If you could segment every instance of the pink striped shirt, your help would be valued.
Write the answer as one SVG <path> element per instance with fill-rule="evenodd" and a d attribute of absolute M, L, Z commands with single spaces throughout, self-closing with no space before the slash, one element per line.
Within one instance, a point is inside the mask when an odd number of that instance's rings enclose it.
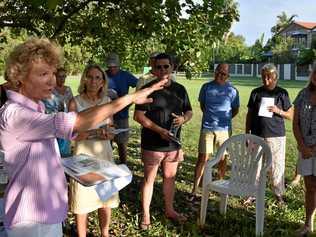
<path fill-rule="evenodd" d="M 68 113 L 46 114 L 44 112 L 45 108 L 42 102 L 37 103 L 18 93 L 12 91 L 8 91 L 8 100 L 4 106 L 0 109 L 0 148 L 4 151 L 5 157 L 5 163 L 7 167 L 9 175 L 9 183 L 5 191 L 5 216 L 4 223 L 6 228 L 11 228 L 16 224 L 24 221 L 47 224 L 61 223 L 65 218 L 67 214 L 67 189 L 65 175 L 60 160 L 60 155 L 56 139 L 56 137 L 68 139 L 72 139 L 73 128 L 76 118 L 76 113 Z"/>

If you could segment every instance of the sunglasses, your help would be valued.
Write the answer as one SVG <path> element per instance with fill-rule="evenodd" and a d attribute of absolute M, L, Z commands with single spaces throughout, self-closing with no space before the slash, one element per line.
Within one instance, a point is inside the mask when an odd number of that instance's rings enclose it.
<path fill-rule="evenodd" d="M 167 69 L 171 66 L 168 64 L 164 64 L 166 65 L 158 65 L 157 64 L 156 69 L 160 70 L 163 69 Z"/>

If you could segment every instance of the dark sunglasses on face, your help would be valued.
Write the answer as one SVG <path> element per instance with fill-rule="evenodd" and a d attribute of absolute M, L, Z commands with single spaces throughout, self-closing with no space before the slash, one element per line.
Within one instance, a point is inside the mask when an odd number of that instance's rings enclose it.
<path fill-rule="evenodd" d="M 167 69 L 171 66 L 167 64 L 164 65 L 157 65 L 156 68 L 157 69 L 159 70 L 165 68 L 163 69 Z"/>

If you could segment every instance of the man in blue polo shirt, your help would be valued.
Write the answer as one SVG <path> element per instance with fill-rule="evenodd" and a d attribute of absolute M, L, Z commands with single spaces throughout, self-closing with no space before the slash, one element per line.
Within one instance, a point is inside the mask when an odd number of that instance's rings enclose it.
<path fill-rule="evenodd" d="M 204 84 L 201 89 L 199 96 L 200 107 L 203 113 L 199 144 L 199 151 L 198 158 L 195 169 L 195 173 L 194 184 L 192 192 L 193 199 L 196 195 L 200 181 L 204 171 L 205 165 L 210 155 L 215 155 L 215 150 L 224 143 L 224 141 L 228 139 L 231 133 L 231 121 L 234 116 L 236 116 L 239 110 L 239 97 L 237 89 L 232 86 L 230 82 L 227 81 L 229 77 L 229 64 L 220 64 L 216 67 L 215 74 L 215 79 L 212 81 Z M 219 178 L 224 178 L 226 167 L 226 160 L 224 156 L 219 165 L 218 172 Z"/>
<path fill-rule="evenodd" d="M 119 98 L 129 93 L 129 87 L 136 87 L 138 79 L 129 72 L 120 69 L 120 63 L 118 55 L 114 53 L 108 55 L 107 61 L 107 65 L 108 69 L 106 73 L 109 79 L 109 88 L 115 90 Z M 118 146 L 118 150 L 120 161 L 120 163 L 126 163 L 127 155 L 127 147 L 129 132 L 123 132 L 115 136 L 114 140 Z M 130 107 L 126 107 L 114 115 L 114 125 L 119 129 L 129 128 L 128 116 L 129 118 L 128 109 Z"/>

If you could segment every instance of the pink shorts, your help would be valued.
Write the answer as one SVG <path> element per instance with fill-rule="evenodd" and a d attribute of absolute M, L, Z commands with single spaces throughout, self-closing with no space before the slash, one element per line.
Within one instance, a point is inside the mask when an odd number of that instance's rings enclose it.
<path fill-rule="evenodd" d="M 183 153 L 182 149 L 177 150 L 173 151 L 163 152 L 158 151 L 154 151 L 142 149 L 141 154 L 142 159 L 143 163 L 150 165 L 158 165 L 162 162 L 176 162 L 183 161 Z"/>

